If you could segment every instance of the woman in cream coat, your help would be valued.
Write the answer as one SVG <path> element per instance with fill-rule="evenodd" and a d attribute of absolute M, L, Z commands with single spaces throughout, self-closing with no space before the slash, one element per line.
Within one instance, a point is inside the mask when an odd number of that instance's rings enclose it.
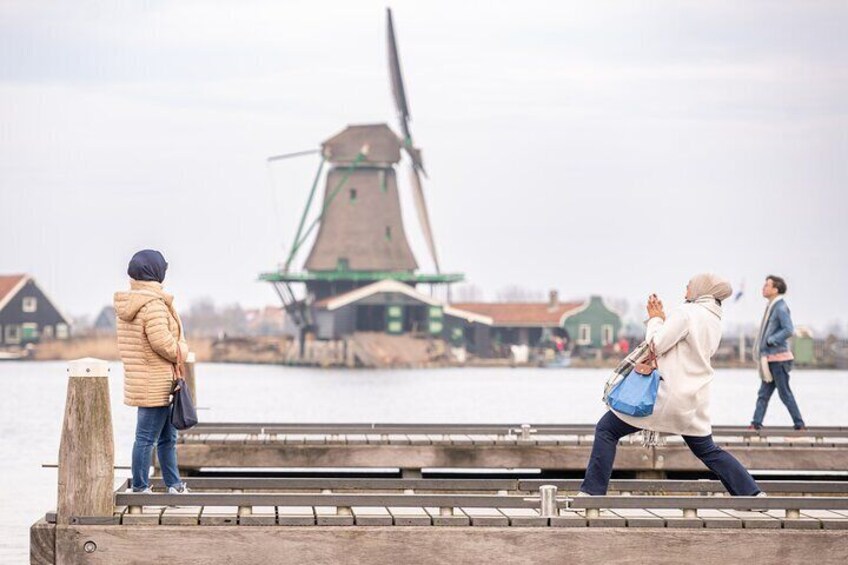
<path fill-rule="evenodd" d="M 613 466 L 617 443 L 623 436 L 643 430 L 681 435 L 689 448 L 717 476 L 731 495 L 755 496 L 760 493 L 759 487 L 745 468 L 731 455 L 715 445 L 712 438 L 709 412 L 710 390 L 713 374 L 710 359 L 718 347 L 721 337 L 721 302 L 733 293 L 728 281 L 711 274 L 700 274 L 691 279 L 686 290 L 686 303 L 666 317 L 661 301 L 654 294 L 648 299 L 648 318 L 646 340 L 652 345 L 657 356 L 657 366 L 662 377 L 653 413 L 646 417 L 634 417 L 610 410 L 597 423 L 592 452 L 580 492 L 594 496 L 606 494 Z"/>

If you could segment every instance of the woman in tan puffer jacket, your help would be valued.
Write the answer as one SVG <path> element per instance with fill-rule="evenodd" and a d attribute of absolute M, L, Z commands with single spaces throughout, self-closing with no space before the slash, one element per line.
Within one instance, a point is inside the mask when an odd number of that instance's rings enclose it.
<path fill-rule="evenodd" d="M 170 422 L 170 396 L 175 376 L 175 363 L 185 360 L 188 350 L 180 319 L 173 305 L 173 296 L 164 292 L 162 285 L 168 265 L 160 251 L 144 250 L 135 254 L 129 264 L 128 273 L 131 278 L 129 291 L 114 293 L 114 305 L 116 310 L 118 347 L 124 367 L 124 401 L 126 405 L 138 407 L 136 434 L 132 458 L 132 487 L 135 492 L 150 491 L 149 474 L 153 448 L 155 444 L 164 479 L 169 492 L 188 492 L 180 478 L 176 458 L 177 431 Z"/>

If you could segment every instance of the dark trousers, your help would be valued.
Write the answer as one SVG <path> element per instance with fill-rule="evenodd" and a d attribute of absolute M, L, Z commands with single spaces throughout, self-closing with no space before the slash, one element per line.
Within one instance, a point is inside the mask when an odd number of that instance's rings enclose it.
<path fill-rule="evenodd" d="M 776 388 L 778 390 L 779 397 L 790 413 L 795 428 L 803 428 L 805 425 L 793 393 L 789 385 L 789 375 L 792 365 L 792 360 L 782 362 L 770 362 L 768 366 L 773 378 L 772 383 L 762 382 L 758 394 L 755 411 L 751 424 L 758 428 L 762 426 L 764 417 L 770 400 Z"/>
<path fill-rule="evenodd" d="M 625 436 L 640 430 L 624 422 L 609 410 L 599 421 L 596 426 L 592 451 L 583 482 L 580 488 L 582 492 L 593 495 L 605 495 L 612 472 L 618 441 Z M 688 447 L 719 479 L 731 495 L 753 496 L 759 493 L 760 489 L 748 471 L 730 454 L 724 451 L 713 442 L 712 435 L 702 437 L 690 436 L 682 436 Z"/>

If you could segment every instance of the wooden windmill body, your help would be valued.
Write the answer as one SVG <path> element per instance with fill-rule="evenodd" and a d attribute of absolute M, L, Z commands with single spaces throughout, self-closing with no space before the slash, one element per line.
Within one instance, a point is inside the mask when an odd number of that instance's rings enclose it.
<path fill-rule="evenodd" d="M 409 128 L 410 117 L 400 67 L 390 9 L 388 13 L 387 32 L 390 76 L 402 137 L 393 132 L 386 124 L 351 125 L 324 142 L 320 150 L 322 159 L 288 258 L 279 272 L 262 274 L 259 278 L 273 283 L 290 317 L 303 329 L 307 329 L 315 322 L 311 306 L 317 302 L 384 280 L 394 280 L 413 286 L 422 283 L 444 285 L 463 280 L 462 274 L 441 274 L 420 177 L 424 172 L 420 150 L 414 146 Z M 434 264 L 436 274 L 417 273 L 418 265 L 407 238 L 402 215 L 397 172 L 404 152 L 407 156 L 412 192 L 425 241 Z M 318 217 L 308 224 L 307 220 L 325 162 L 330 167 L 325 179 Z M 292 269 L 295 256 L 317 227 L 317 231 L 301 272 Z M 295 283 L 305 283 L 306 293 L 301 297 L 291 286 Z M 272 160 L 307 153 L 302 152 L 271 158 Z"/>

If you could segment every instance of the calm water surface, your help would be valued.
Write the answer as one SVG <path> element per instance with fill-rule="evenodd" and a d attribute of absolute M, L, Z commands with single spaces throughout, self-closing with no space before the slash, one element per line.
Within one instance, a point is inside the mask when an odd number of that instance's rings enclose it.
<path fill-rule="evenodd" d="M 463 423 L 594 423 L 605 411 L 599 399 L 608 371 L 591 369 L 443 369 L 404 371 L 341 371 L 269 366 L 204 364 L 197 366 L 198 392 L 201 418 L 205 421 Z M 41 469 L 42 463 L 56 463 L 66 390 L 65 362 L 21 363 L 0 362 L 0 453 L 0 563 L 28 563 L 28 527 L 56 504 L 56 469 Z M 793 371 L 792 386 L 808 425 L 848 425 L 844 408 L 848 403 L 848 371 Z M 759 382 L 753 370 L 718 370 L 713 386 L 712 419 L 717 424 L 747 424 L 752 412 Z M 117 465 L 129 465 L 136 410 L 122 405 L 122 373 L 120 364 L 113 364 L 110 379 Z M 765 425 L 791 425 L 791 419 L 775 394 Z M 116 477 L 126 477 L 129 471 L 116 471 Z"/>

